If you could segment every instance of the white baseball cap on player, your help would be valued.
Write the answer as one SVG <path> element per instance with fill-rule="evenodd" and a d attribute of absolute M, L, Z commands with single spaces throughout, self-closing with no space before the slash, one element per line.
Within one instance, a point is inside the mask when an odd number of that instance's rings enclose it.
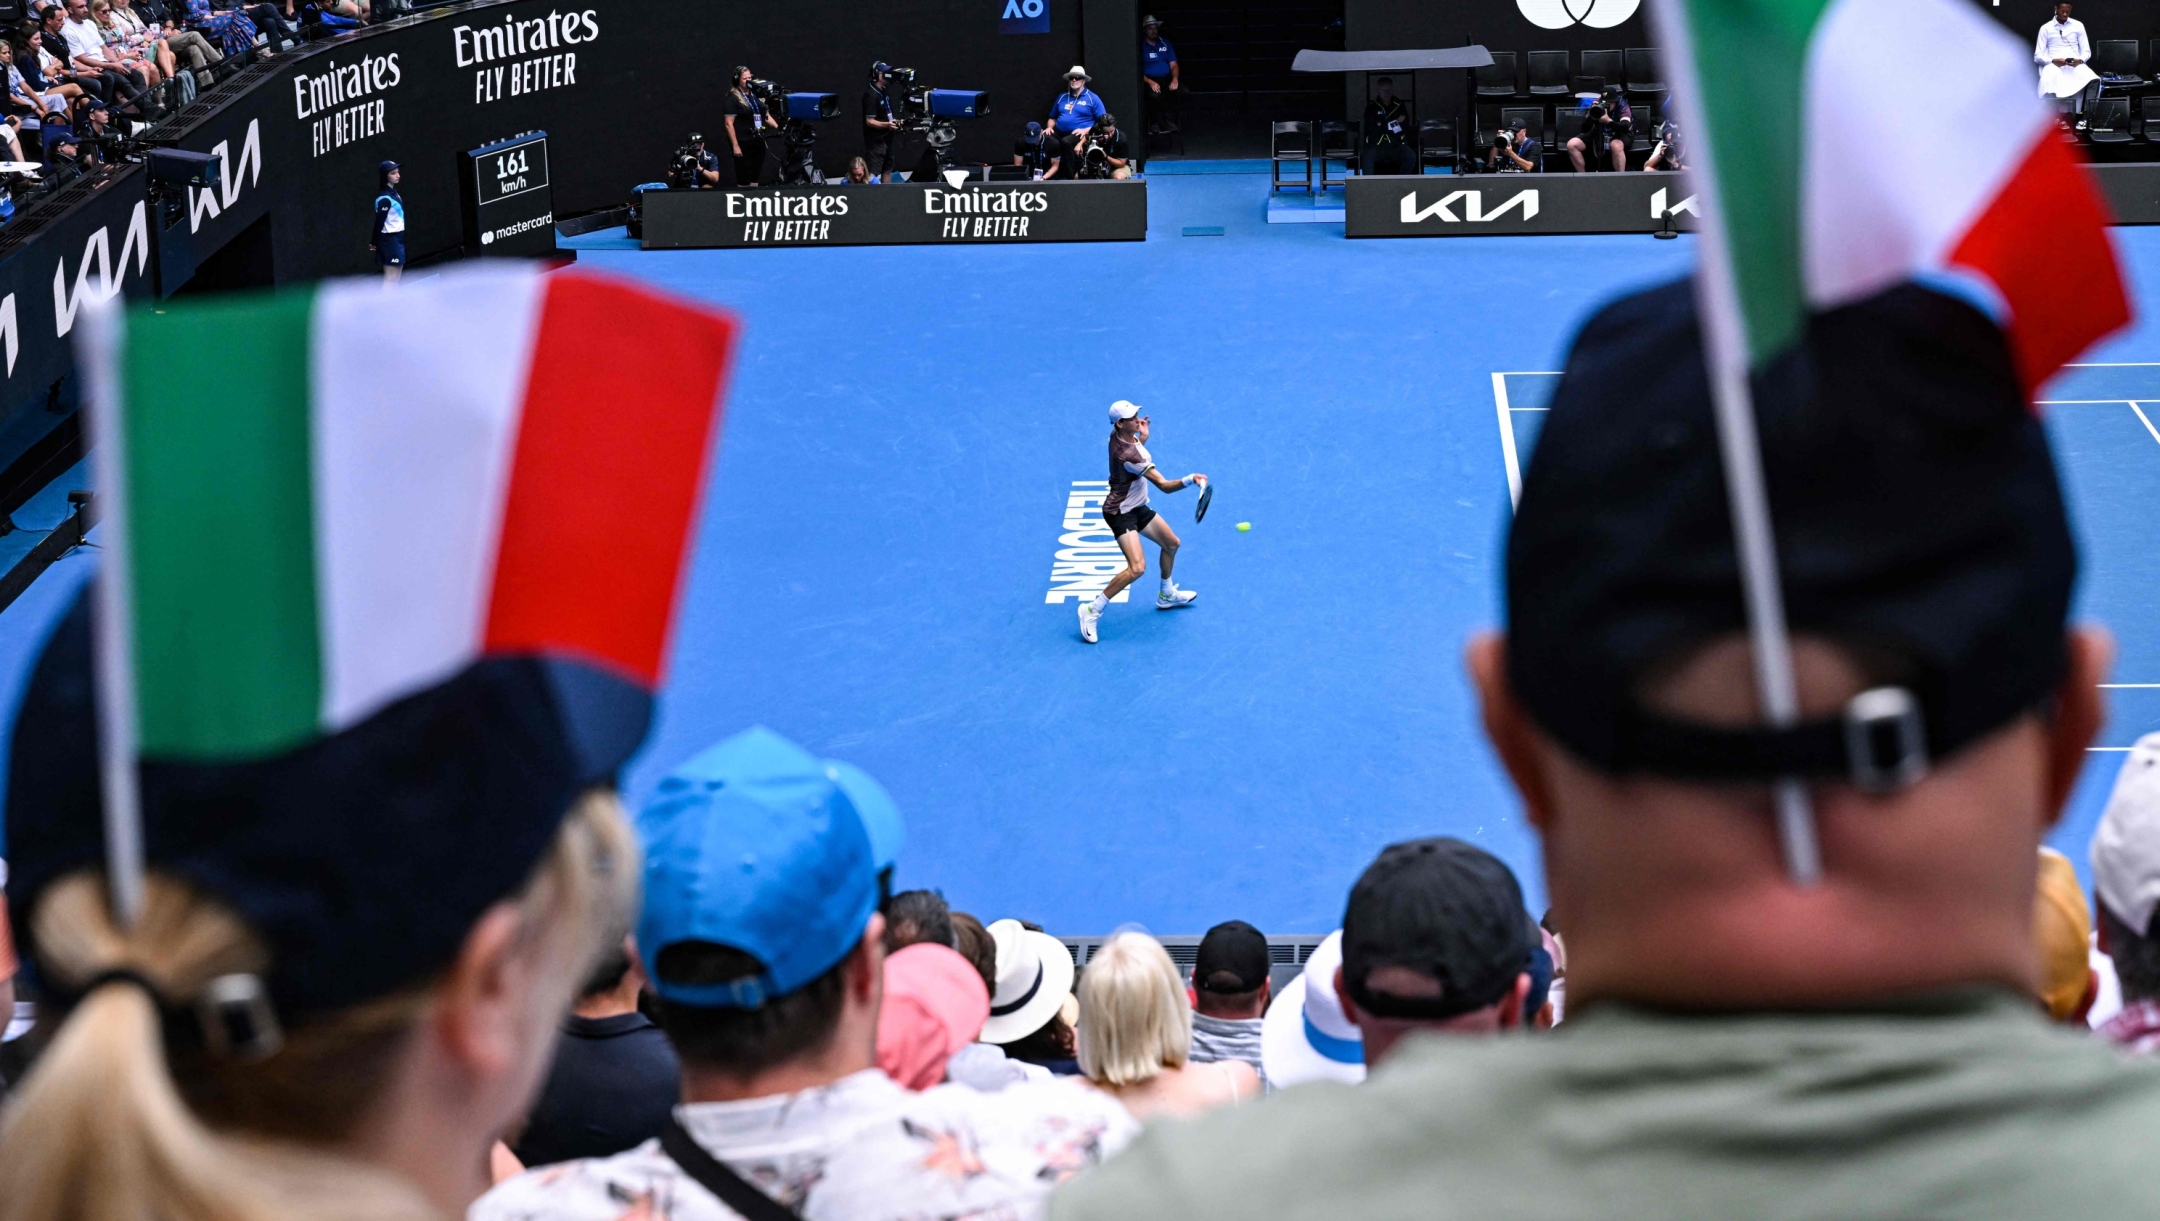
<path fill-rule="evenodd" d="M 1109 407 L 1109 418 L 1113 424 L 1137 416 L 1142 409 L 1139 405 L 1126 400 L 1118 400 Z"/>

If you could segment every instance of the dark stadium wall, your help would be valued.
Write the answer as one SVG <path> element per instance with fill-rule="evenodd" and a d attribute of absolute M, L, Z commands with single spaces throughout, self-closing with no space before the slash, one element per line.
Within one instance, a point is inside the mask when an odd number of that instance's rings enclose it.
<path fill-rule="evenodd" d="M 2145 44 L 2160 36 L 2160 8 L 2150 0 L 2073 0 L 2073 16 L 2084 24 L 2090 37 L 2095 40 L 2135 39 Z M 2053 0 L 2000 0 L 1999 5 L 1986 0 L 1974 0 L 1981 8 L 2029 43 L 2035 40 L 2041 26 L 2052 19 L 2054 10 Z M 2156 69 L 2149 54 L 2141 60 L 2141 71 L 2150 77 Z"/>
<path fill-rule="evenodd" d="M 1520 64 L 1525 52 L 1536 50 L 1620 49 L 1651 46 L 1646 2 L 1613 28 L 1593 28 L 1579 22 L 1565 29 L 1544 29 L 1525 17 L 1517 0 L 1345 0 L 1345 50 L 1400 50 L 1481 44 L 1495 52 L 1514 51 Z M 1415 74 L 1419 119 L 1461 117 L 1467 103 L 1466 73 L 1459 71 L 1422 71 Z M 1353 117 L 1362 113 L 1368 86 L 1362 74 L 1345 74 L 1346 113 Z M 1626 4 L 1629 0 L 1596 0 L 1600 5 Z M 1587 13 L 1593 10 L 1578 1 L 1571 7 Z"/>

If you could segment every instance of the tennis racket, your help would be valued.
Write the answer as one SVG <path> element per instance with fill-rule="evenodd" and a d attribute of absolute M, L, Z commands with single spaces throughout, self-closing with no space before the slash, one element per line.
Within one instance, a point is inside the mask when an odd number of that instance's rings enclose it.
<path fill-rule="evenodd" d="M 1195 518 L 1196 523 L 1203 521 L 1210 506 L 1214 489 L 1212 482 L 1204 487 L 1196 505 Z"/>

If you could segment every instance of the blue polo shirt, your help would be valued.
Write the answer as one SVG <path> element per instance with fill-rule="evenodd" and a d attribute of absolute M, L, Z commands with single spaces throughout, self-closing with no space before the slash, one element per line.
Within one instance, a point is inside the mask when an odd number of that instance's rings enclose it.
<path fill-rule="evenodd" d="M 1153 44 L 1143 40 L 1144 75 L 1153 78 L 1167 78 L 1171 73 L 1171 64 L 1178 58 L 1170 41 L 1159 37 Z"/>
<path fill-rule="evenodd" d="M 1100 98 L 1091 90 L 1084 90 L 1077 98 L 1068 91 L 1057 96 L 1051 110 L 1052 125 L 1061 133 L 1069 133 L 1093 126 L 1107 110 Z"/>

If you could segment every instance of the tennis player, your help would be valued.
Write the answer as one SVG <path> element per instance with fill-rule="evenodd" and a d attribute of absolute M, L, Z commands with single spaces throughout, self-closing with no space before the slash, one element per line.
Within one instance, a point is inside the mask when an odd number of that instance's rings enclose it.
<path fill-rule="evenodd" d="M 1096 643 L 1098 621 L 1109 600 L 1146 574 L 1146 562 L 1140 539 L 1143 535 L 1158 545 L 1161 580 L 1155 607 L 1163 611 L 1189 606 L 1197 593 L 1176 587 L 1172 574 L 1180 539 L 1149 506 L 1149 484 L 1165 493 L 1206 485 L 1207 476 L 1196 473 L 1175 481 L 1162 476 L 1145 445 L 1150 433 L 1150 422 L 1137 405 L 1120 399 L 1108 410 L 1114 428 L 1109 440 L 1109 489 L 1102 510 L 1128 565 L 1111 580 L 1104 591 L 1079 607 L 1080 633 L 1085 642 Z"/>

